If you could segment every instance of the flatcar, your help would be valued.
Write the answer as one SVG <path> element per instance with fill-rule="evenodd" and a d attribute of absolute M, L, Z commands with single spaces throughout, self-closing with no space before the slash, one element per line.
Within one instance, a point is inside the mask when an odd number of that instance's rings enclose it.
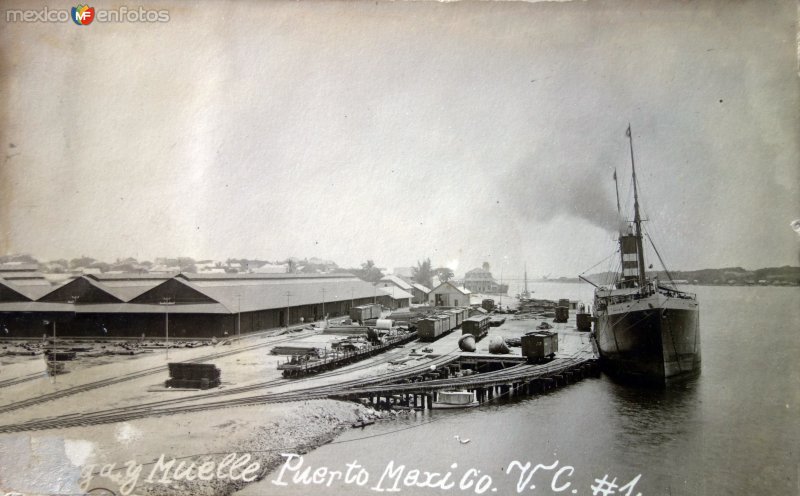
<path fill-rule="evenodd" d="M 546 331 L 535 331 L 527 333 L 521 337 L 522 356 L 526 356 L 529 362 L 539 362 L 548 358 L 553 359 L 558 351 L 558 333 Z"/>
<path fill-rule="evenodd" d="M 491 318 L 485 315 L 480 316 L 476 315 L 477 316 L 470 317 L 464 320 L 462 324 L 462 334 L 472 334 L 475 338 L 476 341 L 478 341 L 487 335 Z"/>

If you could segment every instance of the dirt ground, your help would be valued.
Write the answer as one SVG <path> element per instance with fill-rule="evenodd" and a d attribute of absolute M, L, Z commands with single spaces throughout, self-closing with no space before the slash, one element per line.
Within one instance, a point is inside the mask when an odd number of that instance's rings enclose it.
<path fill-rule="evenodd" d="M 304 453 L 334 438 L 335 434 L 360 419 L 373 418 L 380 414 L 362 405 L 330 400 L 309 401 L 230 408 L 141 419 L 111 424 L 0 435 L 0 490 L 33 494 L 80 493 L 92 488 L 105 487 L 119 494 L 158 495 L 227 495 L 264 476 L 280 463 L 280 452 Z M 460 353 L 457 343 L 462 333 L 458 330 L 431 343 L 413 342 L 336 371 L 333 375 L 283 381 L 276 366 L 286 358 L 269 354 L 271 345 L 208 361 L 223 370 L 220 390 L 270 382 L 257 390 L 228 396 L 224 399 L 301 389 L 396 371 L 418 365 L 431 358 L 414 356 L 414 360 L 399 364 L 389 363 L 429 347 L 434 355 Z M 79 385 L 167 364 L 166 353 L 164 349 L 133 356 L 95 357 L 55 378 L 46 377 L 43 357 L 15 357 L 3 366 L 1 380 L 39 372 L 43 376 L 17 385 L 0 388 L 0 406 Z M 166 399 L 202 396 L 203 391 L 165 389 L 164 382 L 168 375 L 166 371 L 69 396 L 3 414 L 2 424 L 146 403 Z M 228 346 L 170 349 L 169 362 L 185 360 L 260 343 L 269 345 L 287 336 L 249 336 L 240 343 Z M 559 355 L 568 356 L 589 343 L 589 334 L 576 332 L 573 319 L 569 324 L 553 324 L 560 337 Z M 489 336 L 518 337 L 536 327 L 543 319 L 520 319 L 508 314 L 504 325 L 490 328 Z M 215 469 L 210 480 L 199 480 L 199 468 L 204 464 Z M 480 340 L 476 354 L 488 354 L 489 337 Z M 192 461 L 196 463 L 189 481 L 183 472 Z M 511 347 L 510 355 L 522 355 L 519 347 Z"/>

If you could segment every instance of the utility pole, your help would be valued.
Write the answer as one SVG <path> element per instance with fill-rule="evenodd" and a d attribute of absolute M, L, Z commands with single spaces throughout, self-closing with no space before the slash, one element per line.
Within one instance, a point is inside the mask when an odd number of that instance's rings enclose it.
<path fill-rule="evenodd" d="M 169 358 L 169 326 L 168 309 L 170 305 L 174 305 L 176 303 L 167 297 L 164 297 L 160 303 L 160 304 L 165 306 L 165 340 L 166 356 L 166 360 L 170 359 Z"/>
<path fill-rule="evenodd" d="M 238 301 L 237 322 L 237 343 L 238 345 L 241 339 L 241 294 L 237 294 Z"/>
<path fill-rule="evenodd" d="M 290 323 L 290 302 L 291 292 L 286 291 L 288 292 L 286 293 L 287 299 L 287 304 L 286 323 L 286 327 L 288 330 Z"/>
<path fill-rule="evenodd" d="M 322 295 L 322 314 L 323 320 L 326 320 L 325 315 L 326 317 L 325 308 L 325 294 L 326 290 L 324 287 L 321 289 Z"/>
<path fill-rule="evenodd" d="M 56 365 L 57 367 L 56 355 L 57 351 L 56 342 L 56 322 L 54 319 L 53 324 L 53 341 L 52 358 L 53 358 L 52 362 L 52 366 L 53 382 L 57 382 L 57 370 Z"/>

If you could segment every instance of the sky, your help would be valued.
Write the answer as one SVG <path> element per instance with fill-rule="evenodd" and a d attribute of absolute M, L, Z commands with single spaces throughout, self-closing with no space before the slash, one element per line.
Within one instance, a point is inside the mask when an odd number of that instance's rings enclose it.
<path fill-rule="evenodd" d="M 624 215 L 631 217 L 631 156 L 625 128 L 631 125 L 641 204 L 648 229 L 670 270 L 739 266 L 750 268 L 800 264 L 800 238 L 789 225 L 800 216 L 800 149 L 797 8 L 793 1 L 587 2 L 330 2 L 145 3 L 146 9 L 169 11 L 168 23 L 42 23 L 6 22 L 0 33 L 0 144 L 5 152 L 0 170 L 0 254 L 28 253 L 42 260 L 88 255 L 103 260 L 188 256 L 196 259 L 320 257 L 353 267 L 370 258 L 381 267 L 410 266 L 425 258 L 461 273 L 486 261 L 508 278 L 521 275 L 525 263 L 531 276 L 576 276 L 614 253 L 618 225 L 613 175 L 617 171 Z M 5 9 L 66 9 L 61 3 L 10 2 Z M 95 9 L 118 9 L 120 4 L 93 2 Z"/>

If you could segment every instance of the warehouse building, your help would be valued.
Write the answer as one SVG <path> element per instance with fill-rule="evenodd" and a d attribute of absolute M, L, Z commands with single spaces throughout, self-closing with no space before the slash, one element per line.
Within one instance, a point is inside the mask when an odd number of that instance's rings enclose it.
<path fill-rule="evenodd" d="M 97 275 L 79 277 L 37 298 L 29 297 L 15 285 L 7 281 L 0 281 L 0 328 L 7 330 L 5 338 L 36 337 L 52 333 L 52 326 L 57 326 L 59 336 L 156 337 L 165 336 L 167 324 L 171 338 L 203 338 L 231 336 L 322 319 L 326 314 L 330 317 L 347 315 L 351 306 L 375 302 L 378 295 L 374 286 L 348 274 L 181 274 L 171 277 L 125 274 Z"/>

